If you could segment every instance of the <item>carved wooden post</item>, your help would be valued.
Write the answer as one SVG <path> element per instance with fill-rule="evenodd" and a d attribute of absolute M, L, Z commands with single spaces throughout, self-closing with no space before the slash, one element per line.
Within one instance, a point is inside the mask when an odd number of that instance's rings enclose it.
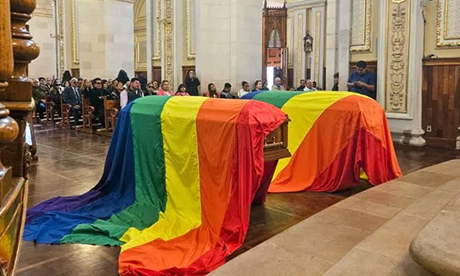
<path fill-rule="evenodd" d="M 7 81 L 13 72 L 13 57 L 11 33 L 10 21 L 9 0 L 0 0 L 0 93 L 4 93 L 5 89 L 9 86 Z M 0 151 L 4 149 L 6 145 L 14 141 L 18 134 L 18 124 L 13 119 L 9 117 L 9 111 L 4 105 L 0 103 Z M 4 167 L 0 159 L 0 206 L 2 201 L 10 190 L 12 185 L 11 181 L 12 175 L 11 168 Z"/>
<path fill-rule="evenodd" d="M 5 150 L 6 153 L 2 157 L 3 162 L 13 166 L 13 176 L 26 177 L 27 173 L 28 152 L 24 138 L 27 120 L 34 108 L 34 102 L 32 99 L 32 83 L 27 77 L 28 64 L 34 59 L 38 57 L 39 51 L 37 44 L 33 41 L 26 24 L 31 18 L 31 13 L 35 10 L 36 0 L 10 0 L 11 22 L 11 30 L 13 46 L 14 68 L 13 72 L 9 81 L 9 85 L 5 92 L 0 94 L 0 99 L 3 103 L 10 111 L 12 116 L 17 122 L 19 126 L 19 134 L 17 139 L 9 146 Z"/>
<path fill-rule="evenodd" d="M 27 150 L 25 140 L 26 119 L 33 110 L 32 89 L 31 83 L 27 77 L 27 67 L 31 60 L 37 57 L 39 52 L 37 45 L 32 41 L 26 25 L 35 7 L 35 1 L 27 0 L 0 0 L 0 99 L 2 103 L 0 107 L 0 150 L 4 148 L 1 152 L 0 161 L 0 275 L 14 275 L 18 263 L 27 206 L 28 182 L 28 175 L 27 166 L 30 154 Z M 12 116 L 16 121 L 9 117 L 10 111 Z"/>

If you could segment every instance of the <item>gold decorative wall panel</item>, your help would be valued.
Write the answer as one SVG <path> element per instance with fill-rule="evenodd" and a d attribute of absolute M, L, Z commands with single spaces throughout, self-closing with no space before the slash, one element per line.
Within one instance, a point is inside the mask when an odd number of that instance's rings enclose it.
<path fill-rule="evenodd" d="M 297 25 L 296 46 L 296 52 L 297 56 L 296 67 L 296 80 L 297 84 L 303 77 L 302 76 L 302 70 L 303 64 L 302 60 L 303 48 L 303 18 L 302 14 L 298 14 L 297 21 Z"/>
<path fill-rule="evenodd" d="M 372 33 L 372 0 L 352 0 L 352 11 L 351 34 L 351 45 L 350 50 L 353 52 L 370 51 L 371 47 Z"/>
<path fill-rule="evenodd" d="M 196 56 L 195 49 L 195 12 L 194 14 L 195 6 L 195 0 L 184 0 L 186 23 L 186 41 L 187 59 L 190 60 L 194 60 Z"/>
<path fill-rule="evenodd" d="M 387 44 L 386 89 L 386 111 L 394 113 L 407 113 L 408 76 L 409 46 L 410 41 L 409 37 L 410 33 L 410 13 L 411 11 L 410 0 L 392 0 L 388 2 L 387 17 Z"/>
<path fill-rule="evenodd" d="M 80 60 L 79 59 L 78 42 L 77 21 L 77 13 L 76 0 L 71 0 L 71 32 L 72 52 L 72 59 L 74 64 L 79 64 Z"/>
<path fill-rule="evenodd" d="M 58 55 L 58 72 L 59 76 L 57 77 L 61 76 L 64 72 L 65 65 L 64 32 L 64 6 L 63 0 L 56 0 L 55 5 L 56 5 L 57 25 L 56 37 L 57 41 L 56 40 L 58 51 L 57 49 Z"/>
<path fill-rule="evenodd" d="M 156 49 L 154 49 L 154 52 L 152 60 L 157 61 L 161 61 L 162 43 L 161 27 L 162 9 L 161 0 L 156 0 L 157 4 L 156 13 L 157 25 L 156 23 L 157 28 L 155 29 L 156 33 L 156 37 L 157 45 Z"/>
<path fill-rule="evenodd" d="M 165 76 L 164 79 L 168 80 L 172 85 L 174 82 L 174 43 L 173 38 L 174 40 L 173 24 L 174 4 L 173 0 L 164 0 L 164 17 L 163 21 L 164 45 L 164 55 L 165 59 L 163 68 Z"/>
<path fill-rule="evenodd" d="M 436 41 L 438 47 L 453 47 L 460 46 L 460 0 L 438 0 L 437 5 L 437 22 L 436 20 L 437 29 L 436 33 L 437 37 Z"/>
<path fill-rule="evenodd" d="M 314 44 L 315 42 L 314 48 L 315 54 L 314 52 L 315 57 L 314 80 L 316 81 L 320 81 L 320 53 L 323 51 L 320 49 L 321 25 L 321 14 L 318 10 L 315 15 L 315 31 Z"/>
<path fill-rule="evenodd" d="M 292 11 L 288 11 L 287 26 L 287 46 L 289 49 L 293 49 L 293 41 L 294 23 Z M 295 51 L 289 51 L 288 54 L 288 67 L 291 68 L 293 67 L 294 60 L 293 59 L 293 52 Z"/>

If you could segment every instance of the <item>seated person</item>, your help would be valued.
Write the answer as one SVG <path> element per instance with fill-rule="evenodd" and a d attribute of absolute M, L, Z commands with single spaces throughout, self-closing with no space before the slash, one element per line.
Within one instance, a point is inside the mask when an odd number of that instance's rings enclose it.
<path fill-rule="evenodd" d="M 277 77 L 276 77 L 274 81 L 274 85 L 272 86 L 271 90 L 278 91 L 284 91 L 285 89 L 282 85 L 282 83 L 281 78 Z"/>
<path fill-rule="evenodd" d="M 204 93 L 205 98 L 206 97 L 213 98 L 220 98 L 220 93 L 221 92 L 217 91 L 216 87 L 213 83 L 209 83 L 208 86 L 208 91 Z"/>
<path fill-rule="evenodd" d="M 307 80 L 306 82 L 306 86 L 304 90 L 304 91 L 309 92 L 317 91 L 316 88 L 313 87 L 313 81 L 311 80 Z"/>
<path fill-rule="evenodd" d="M 251 92 L 250 90 L 249 83 L 245 81 L 243 81 L 242 84 L 242 88 L 238 93 L 238 98 L 242 98 L 245 95 Z"/>
<path fill-rule="evenodd" d="M 44 85 L 40 85 L 38 80 L 34 79 L 32 84 L 33 88 L 33 98 L 35 102 L 36 110 L 38 114 L 38 116 L 37 121 L 39 121 L 42 117 L 43 119 L 43 114 L 46 109 L 46 104 L 45 106 L 46 100 L 47 90 L 42 86 Z"/>
<path fill-rule="evenodd" d="M 171 89 L 169 81 L 165 80 L 163 80 L 161 84 L 160 91 L 158 91 L 157 95 L 160 96 L 170 96 L 174 94 Z"/>
<path fill-rule="evenodd" d="M 257 80 L 254 85 L 254 90 L 253 88 L 252 92 L 261 91 L 263 90 L 263 84 L 261 80 Z"/>
<path fill-rule="evenodd" d="M 300 81 L 300 85 L 301 86 L 297 87 L 296 91 L 304 91 L 306 86 L 306 81 L 303 79 L 301 79 Z"/>
<path fill-rule="evenodd" d="M 104 105 L 103 98 L 104 96 L 108 96 L 109 94 L 103 87 L 103 81 L 99 78 L 95 78 L 93 81 L 93 89 L 90 90 L 86 96 L 87 97 L 89 101 L 91 106 L 93 106 L 95 110 L 95 114 L 98 119 L 99 123 L 104 127 L 105 126 Z"/>
<path fill-rule="evenodd" d="M 140 88 L 140 81 L 136 78 L 132 78 L 131 81 L 126 83 L 127 88 L 126 91 L 124 91 L 120 92 L 120 104 L 122 108 L 126 106 L 129 103 L 135 100 L 144 96 L 143 92 Z"/>
<path fill-rule="evenodd" d="M 176 96 L 190 96 L 189 93 L 186 92 L 186 86 L 184 84 L 180 84 L 178 88 L 178 90 L 175 95 Z"/>
<path fill-rule="evenodd" d="M 349 78 L 347 85 L 350 91 L 364 95 L 365 95 L 375 100 L 376 98 L 376 90 L 375 92 L 376 84 L 376 78 L 374 73 L 368 72 L 366 68 L 367 66 L 366 62 L 360 60 L 357 64 L 357 69 Z"/>
<path fill-rule="evenodd" d="M 231 90 L 232 87 L 230 83 L 225 83 L 224 88 L 221 92 L 220 94 L 220 98 L 224 98 L 231 99 L 235 98 L 232 93 Z"/>
<path fill-rule="evenodd" d="M 82 110 L 81 109 L 81 96 L 77 88 L 77 85 L 78 81 L 76 78 L 72 78 L 70 82 L 70 86 L 64 89 L 62 96 L 63 96 L 63 102 L 71 105 L 71 113 L 73 116 L 74 120 L 74 124 L 79 124 L 79 122 L 81 115 Z"/>

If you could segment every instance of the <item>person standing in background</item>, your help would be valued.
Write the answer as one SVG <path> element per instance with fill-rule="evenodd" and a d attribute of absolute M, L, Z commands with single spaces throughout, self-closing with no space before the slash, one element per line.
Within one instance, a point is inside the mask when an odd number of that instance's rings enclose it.
<path fill-rule="evenodd" d="M 367 71 L 367 64 L 363 61 L 359 61 L 357 64 L 357 69 L 349 78 L 347 85 L 350 91 L 364 95 L 369 97 L 375 100 L 376 98 L 376 78 L 374 73 Z"/>
<path fill-rule="evenodd" d="M 199 91 L 198 87 L 200 86 L 200 82 L 198 78 L 196 78 L 194 70 L 189 70 L 187 74 L 185 82 L 186 90 L 191 96 L 197 96 L 199 95 Z"/>
<path fill-rule="evenodd" d="M 339 74 L 338 72 L 333 75 L 334 80 L 334 84 L 332 88 L 332 91 L 339 91 L 339 85 L 338 87 L 339 81 Z"/>

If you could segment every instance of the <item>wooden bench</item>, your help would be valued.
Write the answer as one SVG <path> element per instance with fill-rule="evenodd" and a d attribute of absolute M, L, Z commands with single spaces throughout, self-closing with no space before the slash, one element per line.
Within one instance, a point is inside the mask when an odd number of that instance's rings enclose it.
<path fill-rule="evenodd" d="M 94 133 L 93 123 L 92 121 L 94 117 L 95 107 L 91 106 L 89 101 L 86 97 L 82 95 L 81 97 L 82 107 L 82 116 L 83 122 L 82 126 L 78 126 L 76 129 L 77 131 L 87 133 Z"/>
<path fill-rule="evenodd" d="M 70 117 L 71 114 L 70 114 L 72 106 L 69 104 L 64 103 L 63 99 L 63 95 L 61 93 L 60 97 L 61 109 L 61 122 L 59 126 L 64 129 L 72 129 L 72 127 Z"/>
<path fill-rule="evenodd" d="M 120 108 L 120 106 L 119 101 L 115 100 L 109 100 L 107 96 L 103 96 L 104 104 L 104 112 L 105 124 L 105 128 L 100 129 L 97 133 L 102 135 L 111 137 L 115 128 L 116 123 L 118 116 Z"/>

